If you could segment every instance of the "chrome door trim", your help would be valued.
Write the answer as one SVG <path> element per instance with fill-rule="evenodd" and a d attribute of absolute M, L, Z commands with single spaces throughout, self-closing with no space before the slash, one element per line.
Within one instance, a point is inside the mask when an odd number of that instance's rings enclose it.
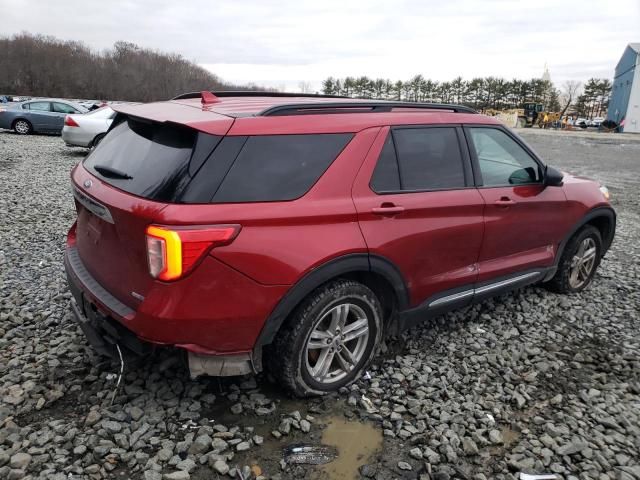
<path fill-rule="evenodd" d="M 536 271 L 521 275 L 481 287 L 475 289 L 475 294 L 480 294 L 484 293 L 515 283 L 531 278 L 535 276 L 539 276 L 542 272 Z"/>
<path fill-rule="evenodd" d="M 517 276 L 479 287 L 448 295 L 436 299 L 429 303 L 428 307 L 432 308 L 444 305 L 472 296 L 482 294 L 496 290 L 506 286 L 530 279 L 536 276 L 540 276 L 542 272 L 538 271 L 534 271 Z"/>
<path fill-rule="evenodd" d="M 474 295 L 474 290 L 470 289 L 465 291 L 445 296 L 432 301 L 429 305 L 430 308 L 450 303 L 454 301 L 458 300 Z"/>

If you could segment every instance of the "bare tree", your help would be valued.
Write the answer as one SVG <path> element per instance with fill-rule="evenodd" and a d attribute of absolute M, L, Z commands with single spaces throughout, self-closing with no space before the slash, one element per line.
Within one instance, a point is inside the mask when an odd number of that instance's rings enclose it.
<path fill-rule="evenodd" d="M 308 94 L 309 93 L 313 93 L 313 87 L 311 83 L 307 81 L 299 81 L 298 86 L 300 93 Z"/>
<path fill-rule="evenodd" d="M 565 82 L 562 87 L 561 96 L 561 100 L 565 105 L 560 114 L 560 117 L 564 116 L 564 115 L 573 102 L 577 97 L 581 87 L 581 82 L 577 81 L 570 80 Z"/>
<path fill-rule="evenodd" d="M 129 42 L 120 41 L 115 43 L 112 49 L 101 52 L 93 51 L 80 42 L 64 41 L 48 36 L 21 33 L 10 37 L 0 37 L 0 93 L 4 94 L 77 98 L 149 101 L 166 99 L 185 92 L 209 89 L 231 89 L 240 90 L 248 88 L 225 83 L 219 77 L 179 55 L 143 48 Z"/>

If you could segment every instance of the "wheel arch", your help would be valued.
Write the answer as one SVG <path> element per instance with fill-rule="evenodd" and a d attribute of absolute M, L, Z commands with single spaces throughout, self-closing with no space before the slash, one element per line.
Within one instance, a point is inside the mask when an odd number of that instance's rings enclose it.
<path fill-rule="evenodd" d="M 32 130 L 34 130 L 34 124 L 28 118 L 24 117 L 17 117 L 13 119 L 11 125 L 12 129 L 15 128 L 15 124 L 19 121 L 21 120 L 26 122 L 30 125 Z"/>
<path fill-rule="evenodd" d="M 602 238 L 602 257 L 607 252 L 614 238 L 616 225 L 616 214 L 612 207 L 597 207 L 586 213 L 572 228 L 559 245 L 556 255 L 554 266 L 557 267 L 567 244 L 572 237 L 582 228 L 586 225 L 593 225 L 600 231 Z"/>
<path fill-rule="evenodd" d="M 103 132 L 96 134 L 89 144 L 89 148 L 94 148 L 92 147 L 96 146 L 96 142 L 99 138 L 100 140 L 100 141 L 105 137 L 106 133 L 107 132 Z"/>
<path fill-rule="evenodd" d="M 408 308 L 408 291 L 404 280 L 400 272 L 394 264 L 383 257 L 370 255 L 366 253 L 357 253 L 342 256 L 331 260 L 309 272 L 290 288 L 268 317 L 256 342 L 256 347 L 261 347 L 272 343 L 281 327 L 287 318 L 308 295 L 321 286 L 338 278 L 345 278 L 357 281 L 367 286 L 378 296 L 384 308 L 385 320 L 389 320 L 397 310 L 403 310 Z"/>

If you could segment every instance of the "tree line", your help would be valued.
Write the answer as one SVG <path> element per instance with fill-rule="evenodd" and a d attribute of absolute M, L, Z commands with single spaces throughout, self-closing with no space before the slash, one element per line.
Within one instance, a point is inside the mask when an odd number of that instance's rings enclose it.
<path fill-rule="evenodd" d="M 577 82 L 567 82 L 560 91 L 551 82 L 540 79 L 522 80 L 517 79 L 509 80 L 496 77 L 474 78 L 468 81 L 459 76 L 451 81 L 438 82 L 428 79 L 419 74 L 406 81 L 399 80 L 395 81 L 381 78 L 373 79 L 366 76 L 339 78 L 329 77 L 322 82 L 323 94 L 347 96 L 357 98 L 370 98 L 416 102 L 453 103 L 470 106 L 478 110 L 522 108 L 526 102 L 542 103 L 547 111 L 564 111 L 572 104 L 577 114 L 594 116 L 596 112 L 605 112 L 612 84 L 606 79 L 590 79 L 581 95 L 577 97 L 576 92 L 580 86 Z"/>
<path fill-rule="evenodd" d="M 0 37 L 0 94 L 28 96 L 121 100 L 146 102 L 171 98 L 181 93 L 206 89 L 245 89 L 224 82 L 217 76 L 179 55 L 140 47 L 132 43 L 120 41 L 115 43 L 113 48 L 98 52 L 77 41 L 63 41 L 50 36 L 23 33 L 8 37 Z"/>
<path fill-rule="evenodd" d="M 607 79 L 600 79 L 592 78 L 587 81 L 584 87 L 582 94 L 577 97 L 575 104 L 575 109 L 580 116 L 587 117 L 599 117 L 606 116 L 608 104 L 612 87 L 611 81 Z"/>

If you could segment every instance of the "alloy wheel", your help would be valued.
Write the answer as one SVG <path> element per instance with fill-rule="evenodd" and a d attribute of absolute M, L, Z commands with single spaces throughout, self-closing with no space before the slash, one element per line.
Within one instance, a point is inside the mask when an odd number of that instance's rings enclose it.
<path fill-rule="evenodd" d="M 30 129 L 29 125 L 26 121 L 20 120 L 15 123 L 15 131 L 21 134 L 25 134 L 29 133 Z"/>
<path fill-rule="evenodd" d="M 588 237 L 581 242 L 579 247 L 571 261 L 569 279 L 569 283 L 572 288 L 578 289 L 585 285 L 589 280 L 594 269 L 596 261 L 597 248 L 594 238 Z"/>
<path fill-rule="evenodd" d="M 365 353 L 370 332 L 369 327 L 369 319 L 361 307 L 352 303 L 343 303 L 333 307 L 321 316 L 320 320 L 316 323 L 307 340 L 305 351 L 306 368 L 310 376 L 319 383 L 328 384 L 341 380 L 359 364 Z"/>

